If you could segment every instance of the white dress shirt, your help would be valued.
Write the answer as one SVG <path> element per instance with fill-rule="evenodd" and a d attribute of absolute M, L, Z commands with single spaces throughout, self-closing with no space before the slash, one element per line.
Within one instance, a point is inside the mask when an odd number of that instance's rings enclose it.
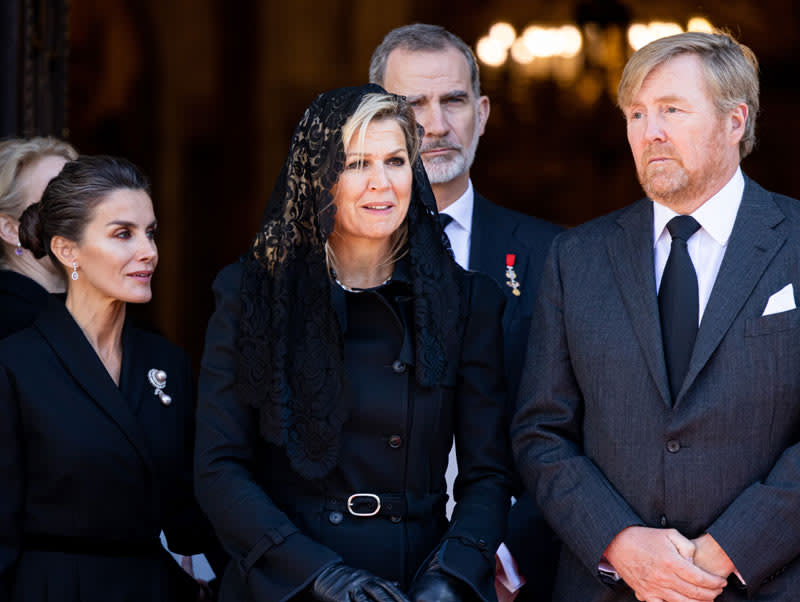
<path fill-rule="evenodd" d="M 450 215 L 453 219 L 444 230 L 449 238 L 456 262 L 464 269 L 468 269 L 469 264 L 472 219 L 474 203 L 474 193 L 472 184 L 470 179 L 465 193 L 441 212 Z"/>
<path fill-rule="evenodd" d="M 700 206 L 691 216 L 697 220 L 701 227 L 688 241 L 687 248 L 698 278 L 698 297 L 699 301 L 698 324 L 702 321 L 703 314 L 720 268 L 742 198 L 745 184 L 741 169 L 737 168 L 736 172 L 720 191 Z M 658 292 L 671 246 L 671 236 L 666 228 L 667 223 L 678 214 L 671 209 L 654 201 L 654 249 L 656 286 Z"/>

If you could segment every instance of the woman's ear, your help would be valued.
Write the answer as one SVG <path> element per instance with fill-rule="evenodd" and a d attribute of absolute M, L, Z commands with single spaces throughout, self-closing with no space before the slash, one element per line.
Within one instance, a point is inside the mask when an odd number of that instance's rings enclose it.
<path fill-rule="evenodd" d="M 79 261 L 78 256 L 78 250 L 75 243 L 61 236 L 57 235 L 52 237 L 50 244 L 50 248 L 52 252 L 61 264 L 66 268 L 72 269 L 74 263 Z"/>
<path fill-rule="evenodd" d="M 16 247 L 19 241 L 18 234 L 19 222 L 15 219 L 8 215 L 0 213 L 0 239 L 1 239 L 8 244 Z"/>

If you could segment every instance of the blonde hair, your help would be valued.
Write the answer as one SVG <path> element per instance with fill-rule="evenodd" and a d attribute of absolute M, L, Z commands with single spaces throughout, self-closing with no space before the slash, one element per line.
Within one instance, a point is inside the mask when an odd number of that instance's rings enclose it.
<path fill-rule="evenodd" d="M 700 59 L 711 96 L 719 113 L 726 113 L 742 103 L 747 105 L 748 111 L 743 135 L 739 145 L 740 159 L 745 158 L 752 150 L 756 142 L 755 127 L 759 106 L 758 61 L 750 48 L 738 42 L 728 33 L 719 31 L 714 33 L 690 32 L 658 39 L 641 48 L 632 55 L 624 69 L 618 90 L 618 105 L 624 112 L 639 91 L 645 79 L 652 70 L 671 59 L 684 54 L 694 54 Z"/>
<path fill-rule="evenodd" d="M 18 220 L 26 207 L 22 182 L 19 176 L 24 169 L 42 159 L 51 156 L 62 157 L 68 161 L 76 159 L 78 155 L 77 151 L 68 143 L 51 137 L 35 137 L 27 139 L 19 138 L 8 139 L 0 142 L 0 212 Z M 4 245 L 0 245 L 0 264 L 5 264 L 7 249 Z"/>
<path fill-rule="evenodd" d="M 388 119 L 394 119 L 399 125 L 404 136 L 410 163 L 415 161 L 419 151 L 420 140 L 413 112 L 403 98 L 392 94 L 370 93 L 364 96 L 356 109 L 342 127 L 342 145 L 346 152 L 355 134 L 357 138 L 357 148 L 363 148 L 365 140 L 367 128 L 372 121 Z"/>
<path fill-rule="evenodd" d="M 62 157 L 69 161 L 77 158 L 78 153 L 71 145 L 63 141 L 49 137 L 36 137 L 28 139 L 10 139 L 0 142 L 0 212 L 18 219 L 25 207 L 19 176 L 23 169 L 45 157 L 52 156 Z"/>
<path fill-rule="evenodd" d="M 401 97 L 386 93 L 369 93 L 364 96 L 356 109 L 342 127 L 342 146 L 346 150 L 355 137 L 356 148 L 363 149 L 365 143 L 367 127 L 374 121 L 394 120 L 399 126 L 404 136 L 410 166 L 418 156 L 421 142 L 412 108 Z M 404 255 L 408 236 L 407 219 L 392 235 L 391 245 L 385 260 L 381 261 L 381 265 L 392 264 Z M 325 246 L 327 264 L 329 269 L 336 270 L 336 256 L 330 244 L 327 240 Z"/>

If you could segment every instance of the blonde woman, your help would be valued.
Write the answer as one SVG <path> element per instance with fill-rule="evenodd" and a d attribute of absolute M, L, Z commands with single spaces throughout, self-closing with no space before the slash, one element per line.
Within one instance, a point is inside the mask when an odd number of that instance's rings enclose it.
<path fill-rule="evenodd" d="M 49 293 L 59 293 L 65 290 L 64 273 L 46 256 L 38 260 L 19 243 L 19 218 L 27 207 L 39 201 L 48 182 L 59 173 L 65 163 L 78 157 L 75 149 L 67 143 L 53 138 L 38 137 L 27 139 L 10 139 L 0 143 L 0 338 L 28 326 L 45 305 Z"/>
<path fill-rule="evenodd" d="M 443 236 L 430 186 L 418 155 L 419 138 L 413 112 L 404 100 L 374 85 L 330 91 L 316 98 L 296 129 L 289 155 L 268 205 L 261 229 L 240 262 L 223 270 L 215 285 L 217 309 L 209 324 L 200 381 L 196 473 L 198 498 L 233 560 L 224 575 L 220 596 L 223 601 L 297 600 L 399 602 L 494 600 L 494 552 L 503 534 L 508 503 L 509 463 L 501 326 L 503 295 L 488 277 L 463 271 L 454 261 Z M 455 435 L 459 466 L 452 523 L 447 521 L 445 473 L 450 445 Z"/>

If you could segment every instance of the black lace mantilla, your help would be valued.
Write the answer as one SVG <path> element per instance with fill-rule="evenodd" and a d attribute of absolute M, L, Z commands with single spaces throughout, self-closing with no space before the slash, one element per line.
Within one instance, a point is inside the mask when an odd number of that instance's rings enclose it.
<path fill-rule="evenodd" d="M 344 369 L 342 335 L 331 299 L 330 278 L 326 267 L 324 245 L 334 226 L 335 208 L 330 190 L 342 172 L 345 158 L 340 129 L 367 93 L 385 93 L 378 85 L 333 90 L 318 96 L 306 111 L 294 133 L 289 153 L 266 208 L 262 225 L 247 253 L 241 259 L 244 266 L 241 288 L 242 312 L 237 344 L 239 357 L 237 379 L 238 394 L 259 411 L 260 433 L 267 441 L 284 447 L 293 469 L 307 479 L 323 478 L 337 464 L 341 427 L 350 411 L 343 396 Z M 446 355 L 447 342 L 459 338 L 463 315 L 463 275 L 455 263 L 436 216 L 435 201 L 420 159 L 413 165 L 414 185 L 408 216 L 408 249 L 411 265 L 415 312 L 416 378 L 421 387 L 439 384 L 449 361 L 458 361 Z"/>

